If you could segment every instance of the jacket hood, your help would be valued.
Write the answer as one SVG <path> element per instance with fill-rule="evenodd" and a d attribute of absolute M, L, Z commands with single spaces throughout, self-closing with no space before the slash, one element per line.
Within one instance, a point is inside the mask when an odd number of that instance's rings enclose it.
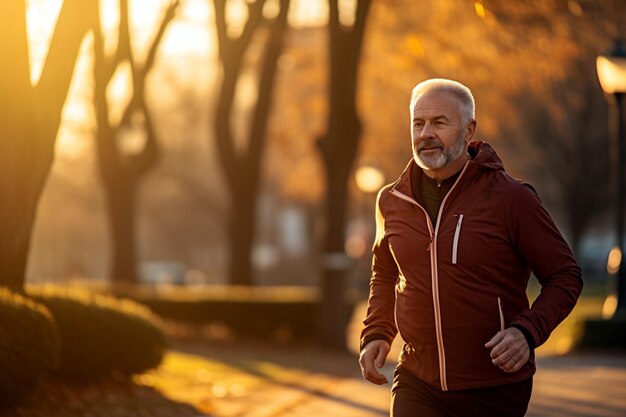
<path fill-rule="evenodd" d="M 495 170 L 504 170 L 504 166 L 502 161 L 498 156 L 493 148 L 488 143 L 481 141 L 473 141 L 468 144 L 468 153 L 472 162 L 473 163 L 484 169 Z"/>

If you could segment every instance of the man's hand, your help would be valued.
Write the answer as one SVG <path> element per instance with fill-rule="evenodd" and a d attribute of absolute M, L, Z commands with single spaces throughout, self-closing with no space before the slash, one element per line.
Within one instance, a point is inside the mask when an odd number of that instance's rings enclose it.
<path fill-rule="evenodd" d="M 511 327 L 497 333 L 490 341 L 485 344 L 486 348 L 491 349 L 490 355 L 492 359 L 492 363 L 501 369 L 506 372 L 517 372 L 527 362 L 530 356 L 530 350 L 527 342 L 522 332 L 518 328 Z"/>
<path fill-rule="evenodd" d="M 387 356 L 390 350 L 390 344 L 384 340 L 373 340 L 365 346 L 360 355 L 359 362 L 362 374 L 365 379 L 375 384 L 380 385 L 384 384 L 388 382 L 386 377 L 377 370 L 384 365 Z"/>

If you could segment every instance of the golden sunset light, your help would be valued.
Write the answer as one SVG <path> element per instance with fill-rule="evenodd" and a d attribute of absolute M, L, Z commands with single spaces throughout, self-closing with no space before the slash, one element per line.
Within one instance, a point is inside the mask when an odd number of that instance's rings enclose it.
<path fill-rule="evenodd" d="M 589 417 L 626 415 L 626 276 L 625 247 L 626 163 L 626 0 L 0 0 L 0 285 L 0 417 L 93 416 L 132 417 L 354 417 L 434 415 Z M 433 403 L 414 400 L 425 394 Z"/>

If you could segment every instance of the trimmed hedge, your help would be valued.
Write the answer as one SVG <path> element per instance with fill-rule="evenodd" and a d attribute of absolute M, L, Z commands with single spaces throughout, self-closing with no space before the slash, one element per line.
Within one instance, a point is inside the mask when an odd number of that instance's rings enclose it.
<path fill-rule="evenodd" d="M 319 290 L 311 288 L 278 287 L 256 287 L 252 288 L 228 287 L 196 289 L 192 288 L 174 288 L 164 291 L 149 291 L 138 287 L 133 291 L 127 291 L 124 295 L 147 306 L 161 317 L 176 322 L 196 326 L 201 326 L 215 324 L 226 327 L 231 334 L 238 338 L 287 342 L 309 342 L 315 340 L 319 310 Z M 352 315 L 356 302 L 347 299 L 344 309 L 346 320 Z"/>
<path fill-rule="evenodd" d="M 5 288 L 0 288 L 0 408 L 7 408 L 18 404 L 24 400 L 37 386 L 41 376 L 55 367 L 59 356 L 59 335 L 53 319 L 49 311 L 42 305 L 21 295 L 15 293 Z"/>
<path fill-rule="evenodd" d="M 59 375 L 78 379 L 96 379 L 109 376 L 116 371 L 128 375 L 142 372 L 158 366 L 163 358 L 166 344 L 159 320 L 149 309 L 130 300 L 118 299 L 110 296 L 72 289 L 44 286 L 44 287 L 27 287 L 28 294 L 49 309 L 55 319 L 61 335 L 62 345 L 59 367 L 57 371 Z"/>
<path fill-rule="evenodd" d="M 579 349 L 593 348 L 614 349 L 626 350 L 626 314 L 617 315 L 610 319 L 593 319 L 579 320 L 576 324 L 576 347 Z"/>

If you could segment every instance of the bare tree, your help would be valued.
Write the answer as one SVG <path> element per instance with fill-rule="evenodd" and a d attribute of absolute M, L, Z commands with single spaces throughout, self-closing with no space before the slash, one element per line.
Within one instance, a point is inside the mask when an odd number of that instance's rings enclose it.
<path fill-rule="evenodd" d="M 26 20 L 26 1 L 0 1 L 0 54 L 3 58 L 3 63 L 0 67 L 0 152 L 0 284 L 18 290 L 23 290 L 26 266 L 34 220 L 39 200 L 54 158 L 54 149 L 62 112 L 81 43 L 89 28 L 89 17 L 95 13 L 98 4 L 94 1 L 80 0 L 64 0 L 52 38 L 44 67 L 39 82 L 34 87 L 31 82 Z"/>
<path fill-rule="evenodd" d="M 523 143 L 516 143 L 521 150 L 532 148 L 540 155 L 539 161 L 529 163 L 528 173 L 540 172 L 552 178 L 560 193 L 560 201 L 566 212 L 569 239 L 575 253 L 580 255 L 580 243 L 591 221 L 606 214 L 609 191 L 609 144 L 607 126 L 607 106 L 598 83 L 594 62 L 601 49 L 610 45 L 610 34 L 620 33 L 619 26 L 625 27 L 621 17 L 626 16 L 626 9 L 623 4 L 613 1 L 601 2 L 583 1 L 563 3 L 559 1 L 543 2 L 536 0 L 523 5 L 514 5 L 509 2 L 495 2 L 497 16 L 518 39 L 531 42 L 535 37 L 540 39 L 553 31 L 556 24 L 563 28 L 567 38 L 575 44 L 575 52 L 567 64 L 568 70 L 560 80 L 553 80 L 544 90 L 535 92 L 523 91 L 518 96 L 520 118 L 524 120 L 528 136 Z M 557 200 L 548 194 L 547 200 Z"/>
<path fill-rule="evenodd" d="M 112 254 L 110 275 L 114 284 L 137 281 L 137 255 L 135 231 L 136 225 L 136 204 L 139 185 L 144 176 L 154 164 L 158 156 L 158 141 L 150 111 L 146 103 L 145 94 L 146 79 L 154 64 L 157 50 L 166 29 L 174 16 L 178 1 L 173 1 L 168 7 L 152 42 L 149 46 L 145 62 L 138 63 L 132 51 L 128 12 L 128 0 L 119 0 L 120 18 L 117 47 L 113 56 L 105 56 L 104 41 L 99 17 L 94 28 L 94 73 L 95 85 L 94 104 L 96 109 L 97 129 L 96 135 L 99 167 L 107 197 L 110 230 L 112 239 Z M 106 90 L 118 68 L 125 63 L 129 64 L 132 80 L 132 96 L 119 123 L 111 123 L 109 116 L 109 105 L 106 95 Z M 123 129 L 137 128 L 138 123 L 145 133 L 145 143 L 140 152 L 129 154 L 122 151 Z"/>
<path fill-rule="evenodd" d="M 228 231 L 230 240 L 230 260 L 228 266 L 228 279 L 231 284 L 246 285 L 253 285 L 251 255 L 256 223 L 255 210 L 259 188 L 262 157 L 266 139 L 266 131 L 273 93 L 277 65 L 283 46 L 283 42 L 287 28 L 287 17 L 290 0 L 279 0 L 279 10 L 276 16 L 270 19 L 264 16 L 265 0 L 248 1 L 248 19 L 241 33 L 237 37 L 229 34 L 229 25 L 226 19 L 226 0 L 214 0 L 216 26 L 222 77 L 217 107 L 213 123 L 215 137 L 221 165 L 230 193 L 231 205 Z M 262 28 L 267 28 L 268 32 L 261 58 L 261 64 L 258 77 L 258 96 L 253 111 L 251 125 L 244 143 L 244 149 L 238 149 L 236 136 L 232 127 L 235 122 L 232 115 L 238 83 L 245 66 L 245 55 L 251 48 L 255 36 Z"/>
<path fill-rule="evenodd" d="M 329 47 L 330 51 L 329 70 L 329 116 L 326 131 L 319 139 L 319 148 L 323 159 L 326 177 L 326 190 L 325 211 L 326 223 L 323 260 L 322 291 L 319 319 L 319 338 L 322 343 L 332 348 L 345 349 L 345 332 L 349 317 L 346 307 L 345 286 L 348 259 L 344 252 L 347 204 L 348 198 L 348 181 L 352 172 L 361 134 L 361 123 L 358 116 L 356 105 L 358 73 L 366 21 L 371 4 L 371 0 L 357 0 L 354 24 L 350 28 L 339 21 L 338 0 L 329 0 Z"/>

